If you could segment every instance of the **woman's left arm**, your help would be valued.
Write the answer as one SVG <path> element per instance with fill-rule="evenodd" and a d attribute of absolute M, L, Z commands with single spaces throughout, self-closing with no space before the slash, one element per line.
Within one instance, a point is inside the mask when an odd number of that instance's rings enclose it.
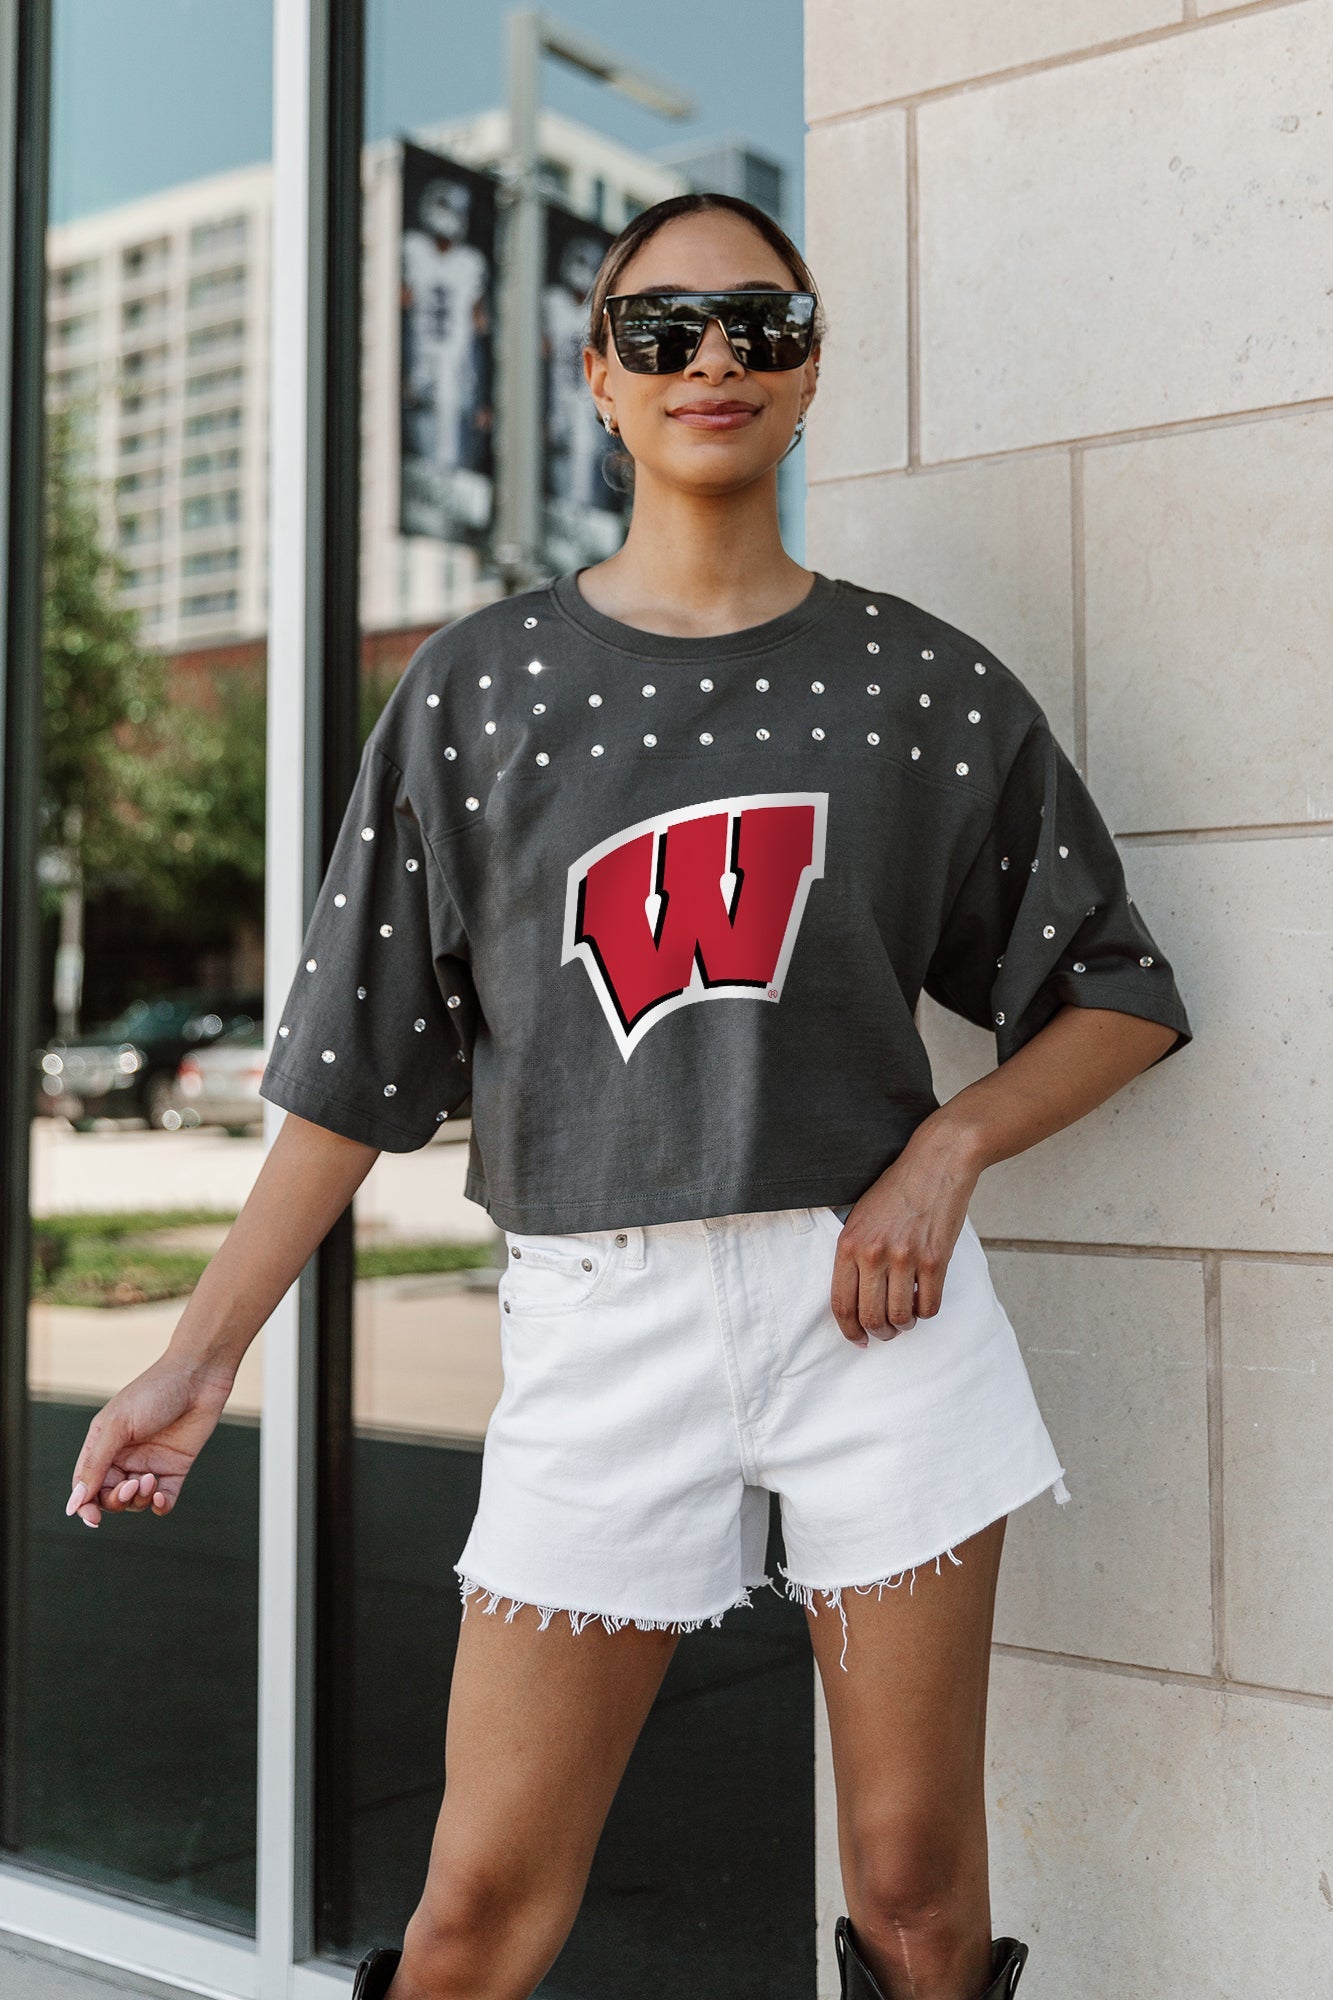
<path fill-rule="evenodd" d="M 957 1094 L 922 1122 L 894 1161 L 853 1207 L 842 1232 L 831 1288 L 831 1307 L 847 1339 L 866 1345 L 868 1334 L 885 1340 L 938 1312 L 947 1268 L 979 1176 L 986 1166 L 1016 1155 L 1090 1112 L 1157 1060 L 1178 1039 L 1175 1028 L 1117 1010 L 1066 1004 L 1010 1058 Z"/>

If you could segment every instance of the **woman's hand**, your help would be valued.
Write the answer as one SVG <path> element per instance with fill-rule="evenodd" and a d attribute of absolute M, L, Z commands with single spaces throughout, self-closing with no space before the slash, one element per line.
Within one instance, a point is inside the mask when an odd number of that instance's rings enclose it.
<path fill-rule="evenodd" d="M 125 1386 L 92 1418 L 74 1472 L 73 1488 L 65 1509 L 67 1516 L 77 1512 L 88 1526 L 97 1527 L 103 1510 L 167 1514 L 173 1509 L 188 1470 L 216 1425 L 233 1383 L 229 1377 L 190 1366 L 168 1352 Z"/>
<path fill-rule="evenodd" d="M 851 1208 L 839 1238 L 830 1295 L 831 1308 L 846 1339 L 867 1347 L 870 1335 L 886 1341 L 938 1312 L 948 1266 L 982 1167 L 968 1135 L 936 1113 L 922 1123 L 897 1158 Z"/>

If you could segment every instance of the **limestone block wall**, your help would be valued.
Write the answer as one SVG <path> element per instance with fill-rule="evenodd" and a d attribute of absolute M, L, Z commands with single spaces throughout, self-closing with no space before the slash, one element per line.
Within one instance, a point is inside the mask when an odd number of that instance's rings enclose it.
<path fill-rule="evenodd" d="M 808 434 L 810 563 L 927 605 L 989 644 L 1032 686 L 1115 831 L 1133 895 L 1177 971 L 1196 1040 L 1066 1132 L 984 1174 L 972 1210 L 1063 1464 L 1072 1502 L 1042 1497 L 1010 1518 L 997 1610 L 987 1764 L 994 1927 L 1030 1941 L 1023 2000 L 1314 2000 L 1333 1995 L 1333 554 L 1333 0 L 1004 0 L 807 0 L 808 250 L 832 324 Z M 921 1018 L 942 1099 L 994 1064 L 993 1039 L 924 1000 Z M 828 1936 L 840 1899 L 827 1761 L 820 1775 L 821 1996 L 838 1991 Z"/>

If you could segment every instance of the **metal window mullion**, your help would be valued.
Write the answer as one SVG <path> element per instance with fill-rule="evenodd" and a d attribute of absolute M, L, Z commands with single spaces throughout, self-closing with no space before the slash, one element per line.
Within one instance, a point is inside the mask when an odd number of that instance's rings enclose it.
<path fill-rule="evenodd" d="M 265 1019 L 274 1029 L 288 989 L 322 866 L 324 482 L 324 365 L 326 349 L 327 105 L 324 84 L 333 0 L 274 0 L 272 306 L 271 311 L 265 951 Z M 257 1947 L 259 2000 L 288 2000 L 293 1966 L 312 1949 L 314 1563 L 318 1337 L 317 1258 L 313 1257 L 264 1328 L 260 1490 L 260 1538 Z M 270 1143 L 284 1114 L 266 1104 L 265 1135 Z"/>

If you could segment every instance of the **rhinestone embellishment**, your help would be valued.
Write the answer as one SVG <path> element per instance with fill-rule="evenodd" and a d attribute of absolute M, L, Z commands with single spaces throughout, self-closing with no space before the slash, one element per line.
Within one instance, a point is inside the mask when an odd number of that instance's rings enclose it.
<path fill-rule="evenodd" d="M 469 796 L 465 801 L 466 807 L 470 810 L 475 810 L 479 809 L 479 799 L 473 796 Z"/>
<path fill-rule="evenodd" d="M 711 692 L 714 688 L 714 682 L 709 678 L 705 678 L 700 680 L 699 686 L 702 691 Z"/>
<path fill-rule="evenodd" d="M 812 739 L 821 741 L 824 740 L 825 732 L 820 728 L 815 728 L 811 730 Z"/>
<path fill-rule="evenodd" d="M 535 616 L 528 616 L 524 621 L 525 629 L 531 629 L 535 627 L 538 621 Z"/>
<path fill-rule="evenodd" d="M 549 762 L 549 754 L 543 751 L 536 753 L 535 760 L 539 766 L 546 766 Z"/>
<path fill-rule="evenodd" d="M 765 741 L 769 740 L 770 732 L 764 728 L 760 728 L 756 730 L 756 736 L 758 740 Z"/>
<path fill-rule="evenodd" d="M 362 829 L 361 836 L 362 840 L 368 842 L 373 841 L 375 837 L 375 830 L 371 827 L 366 827 Z"/>
<path fill-rule="evenodd" d="M 955 765 L 956 774 L 962 776 L 968 775 L 969 770 L 968 763 L 960 761 Z"/>
<path fill-rule="evenodd" d="M 604 753 L 604 747 L 600 744 L 596 744 L 591 747 L 590 755 L 599 756 Z"/>
<path fill-rule="evenodd" d="M 1087 969 L 1083 961 L 1075 961 L 1073 965 L 1073 971 L 1081 973 Z"/>
<path fill-rule="evenodd" d="M 1053 938 L 1055 934 L 1055 927 L 1051 925 L 1046 925 L 1043 929 L 1043 936 L 1048 939 Z"/>
<path fill-rule="evenodd" d="M 644 744 L 648 747 L 655 747 L 657 742 L 657 738 L 655 734 L 646 734 L 643 738 Z"/>
<path fill-rule="evenodd" d="M 322 1052 L 322 1060 L 328 1063 L 332 1063 L 335 1059 L 335 1053 L 332 1049 L 327 1049 Z"/>
<path fill-rule="evenodd" d="M 306 971 L 314 971 L 317 967 L 317 960 L 313 958 L 306 960 Z"/>
<path fill-rule="evenodd" d="M 825 685 L 820 681 L 815 681 L 811 683 L 811 691 L 817 693 L 821 693 L 825 691 Z"/>
<path fill-rule="evenodd" d="M 433 708 L 439 705 L 439 695 L 432 693 L 426 697 L 426 705 Z"/>
<path fill-rule="evenodd" d="M 492 686 L 492 678 L 488 673 L 479 677 L 478 686 L 484 689 Z"/>
<path fill-rule="evenodd" d="M 380 935 L 387 938 L 393 934 L 393 925 L 385 923 L 379 927 Z"/>
<path fill-rule="evenodd" d="M 867 615 L 878 616 L 878 607 L 873 604 L 867 604 L 866 609 Z"/>
<path fill-rule="evenodd" d="M 978 724 L 981 718 L 979 711 L 974 709 L 968 712 L 968 719 L 971 724 Z"/>
<path fill-rule="evenodd" d="M 869 654 L 876 655 L 880 650 L 878 642 L 868 642 L 866 650 Z"/>
<path fill-rule="evenodd" d="M 588 705 L 595 707 L 602 705 L 603 697 L 599 694 L 594 693 L 588 697 Z"/>
<path fill-rule="evenodd" d="M 644 697 L 651 697 L 657 692 L 654 684 L 645 684 L 641 691 Z"/>
<path fill-rule="evenodd" d="M 700 732 L 699 741 L 704 744 L 711 744 L 713 740 L 712 734 L 708 732 Z"/>
<path fill-rule="evenodd" d="M 921 706 L 926 707 L 931 705 L 929 694 L 923 692 L 918 699 Z"/>
<path fill-rule="evenodd" d="M 874 732 L 869 732 L 866 739 L 869 744 L 874 745 L 878 745 L 880 739 L 878 734 Z"/>
<path fill-rule="evenodd" d="M 1141 956 L 1139 963 L 1143 967 L 1150 967 L 1154 962 L 1152 955 Z"/>
<path fill-rule="evenodd" d="M 756 680 L 755 686 L 758 691 L 765 692 L 769 690 L 770 684 L 767 678 L 760 678 Z"/>
<path fill-rule="evenodd" d="M 334 903 L 335 907 L 340 908 L 344 907 L 347 899 L 345 895 L 340 893 L 334 897 Z"/>

